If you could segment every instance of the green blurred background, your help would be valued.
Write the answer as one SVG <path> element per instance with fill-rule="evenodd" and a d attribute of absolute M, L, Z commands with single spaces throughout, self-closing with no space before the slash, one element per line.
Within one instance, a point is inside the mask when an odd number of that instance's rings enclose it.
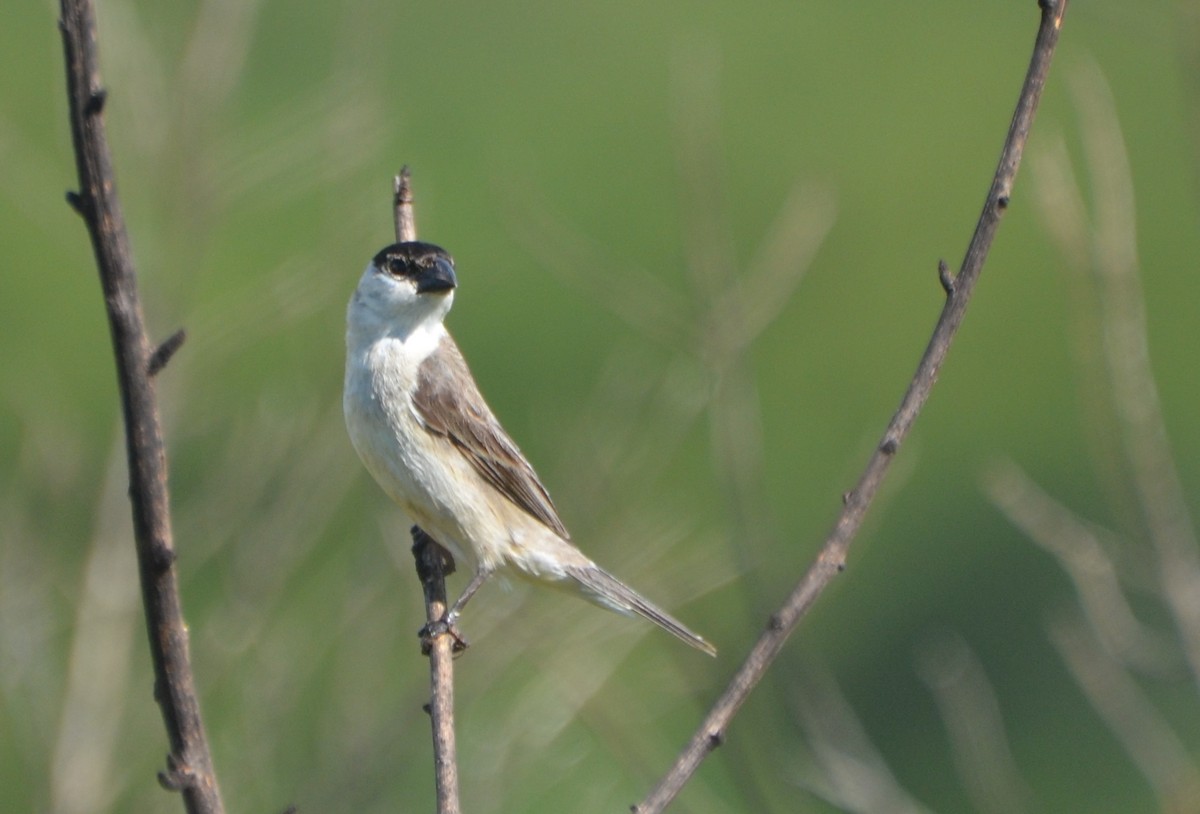
<path fill-rule="evenodd" d="M 458 662 L 458 722 L 464 806 L 468 812 L 619 812 L 641 797 L 672 759 L 814 554 L 903 392 L 942 304 L 935 263 L 961 258 L 991 176 L 1037 28 L 1035 2 L 669 3 L 101 2 L 98 9 L 109 128 L 149 326 L 156 338 L 186 326 L 189 341 L 159 380 L 170 456 L 176 538 L 197 681 L 230 811 L 431 811 L 426 667 L 413 636 L 422 614 L 404 523 L 355 460 L 340 419 L 344 304 L 368 258 L 391 239 L 390 178 L 403 162 L 413 166 L 419 235 L 454 252 L 462 284 L 450 324 L 493 406 L 538 469 L 582 548 L 717 643 L 714 662 L 651 629 L 549 591 L 486 587 L 463 620 L 474 647 Z M 1134 205 L 1151 359 L 1186 508 L 1200 509 L 1197 351 L 1200 3 L 1073 3 L 1021 176 L 957 345 L 841 576 L 817 605 L 675 808 L 680 811 L 1200 811 L 1191 758 L 1200 744 L 1198 688 L 1158 578 L 1165 565 L 1148 531 L 1101 347 L 1103 291 L 1086 272 L 1117 252 L 1070 249 L 1087 229 L 1050 204 L 1069 165 L 1103 246 L 1105 213 Z M 4 263 L 0 284 L 0 788 L 9 811 L 179 811 L 153 780 L 165 752 L 136 590 L 113 362 L 89 243 L 62 194 L 75 184 L 54 5 L 9 2 L 0 25 L 0 218 Z M 1104 614 L 1084 614 L 1068 572 L 988 499 L 1024 476 L 1096 529 L 1107 560 L 1123 584 L 1151 656 L 1105 651 Z M 1127 149 L 1134 201 L 1109 190 L 1122 178 L 1117 120 Z M 1135 725 L 1133 734 L 1109 726 L 1109 703 Z M 1092 653 L 1091 667 L 1069 669 L 1071 646 Z M 1114 677 L 1106 693 L 1084 693 L 1089 677 Z M 1108 301 L 1137 309 L 1124 289 Z"/>

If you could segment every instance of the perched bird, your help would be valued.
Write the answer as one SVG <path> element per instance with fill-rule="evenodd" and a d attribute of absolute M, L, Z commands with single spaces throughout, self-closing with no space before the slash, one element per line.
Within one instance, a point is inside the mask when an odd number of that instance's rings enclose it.
<path fill-rule="evenodd" d="M 647 618 L 694 647 L 715 656 L 716 648 L 590 560 L 574 545 L 542 482 L 485 403 L 462 355 L 443 323 L 452 304 L 457 281 L 452 257 L 441 248 L 424 242 L 404 242 L 385 247 L 368 264 L 350 301 L 347 316 L 347 354 L 343 405 L 349 436 L 367 470 L 416 525 L 474 568 L 474 578 L 446 617 L 449 625 L 487 578 L 502 567 L 532 580 L 559 584 L 602 606 Z"/>

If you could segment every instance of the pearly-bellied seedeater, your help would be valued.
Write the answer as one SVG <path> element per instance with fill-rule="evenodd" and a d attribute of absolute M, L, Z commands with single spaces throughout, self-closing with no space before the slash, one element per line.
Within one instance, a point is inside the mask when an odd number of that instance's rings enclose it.
<path fill-rule="evenodd" d="M 392 244 L 377 253 L 367 266 L 350 301 L 347 316 L 347 352 L 343 405 L 349 436 L 367 470 L 414 523 L 474 569 L 473 579 L 447 615 L 449 625 L 487 578 L 499 569 L 509 569 L 520 576 L 565 587 L 600 605 L 648 619 L 699 650 L 715 656 L 716 648 L 593 562 L 574 545 L 542 482 L 486 404 L 458 347 L 443 324 L 453 302 L 457 281 L 453 259 L 444 249 L 421 241 Z"/>

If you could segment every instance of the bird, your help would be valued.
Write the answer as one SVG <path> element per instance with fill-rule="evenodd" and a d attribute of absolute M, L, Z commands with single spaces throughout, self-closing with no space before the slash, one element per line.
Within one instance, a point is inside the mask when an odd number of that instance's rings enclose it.
<path fill-rule="evenodd" d="M 649 620 L 700 651 L 716 656 L 716 649 L 710 643 L 591 560 L 573 542 L 544 484 L 485 402 L 463 356 L 444 323 L 459 285 L 453 257 L 438 245 L 408 240 L 381 249 L 366 267 L 348 303 L 343 411 L 351 444 L 375 481 L 416 526 L 473 568 L 473 578 L 442 620 L 452 627 L 470 598 L 497 571 L 564 588 L 600 606 Z"/>

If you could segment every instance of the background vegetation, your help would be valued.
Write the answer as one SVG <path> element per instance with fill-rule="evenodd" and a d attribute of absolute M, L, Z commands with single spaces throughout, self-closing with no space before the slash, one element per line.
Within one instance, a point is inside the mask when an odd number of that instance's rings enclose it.
<path fill-rule="evenodd" d="M 455 253 L 462 283 L 451 324 L 494 408 L 540 471 L 578 541 L 598 560 L 673 609 L 722 648 L 714 663 L 642 625 L 541 590 L 486 588 L 464 619 L 474 645 L 458 666 L 460 749 L 467 811 L 619 811 L 635 800 L 674 756 L 773 608 L 809 561 L 907 382 L 940 306 L 936 259 L 958 260 L 981 205 L 1037 26 L 1031 2 L 671 4 L 460 4 L 205 2 L 167 4 L 110 0 L 99 7 L 110 129 L 150 326 L 161 337 L 184 325 L 190 340 L 162 378 L 183 589 L 210 737 L 231 811 L 428 810 L 432 799 L 424 665 L 413 636 L 422 616 L 403 523 L 354 459 L 340 419 L 344 303 L 367 259 L 391 238 L 389 178 L 402 162 L 413 166 L 419 233 Z M 1008 459 L 1101 534 L 1157 653 L 1131 675 L 1185 761 L 1200 747 L 1200 703 L 1156 585 L 1156 566 L 1094 338 L 1093 290 L 1038 203 L 1069 161 L 1087 199 L 1103 189 L 1085 160 L 1098 106 L 1119 118 L 1130 165 L 1153 370 L 1188 506 L 1200 510 L 1197 340 L 1199 4 L 1125 2 L 1074 3 L 1015 196 L 959 342 L 843 577 L 822 600 L 678 806 L 683 811 L 1195 811 L 1200 796 L 1167 787 L 1139 763 L 1067 666 L 1058 632 L 1078 604 L 1072 579 L 987 499 L 987 472 Z M 74 180 L 54 6 L 10 5 L 0 28 L 0 232 L 0 785 L 10 811 L 178 811 L 152 780 L 167 748 L 152 693 L 135 577 L 111 354 L 86 234 L 62 198 Z"/>

